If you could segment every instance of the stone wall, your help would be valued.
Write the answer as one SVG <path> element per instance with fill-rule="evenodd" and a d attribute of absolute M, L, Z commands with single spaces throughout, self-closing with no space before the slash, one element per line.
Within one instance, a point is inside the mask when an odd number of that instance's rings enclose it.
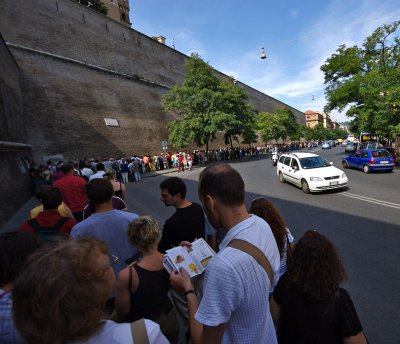
<path fill-rule="evenodd" d="M 32 145 L 34 157 L 42 163 L 44 156 L 62 154 L 67 159 L 102 156 L 153 153 L 161 149 L 160 142 L 167 138 L 166 123 L 174 117 L 164 112 L 160 105 L 161 98 L 169 88 L 183 81 L 183 67 L 188 57 L 181 53 L 90 9 L 70 0 L 3 0 L 0 4 L 0 31 L 20 67 L 24 115 L 27 125 L 27 142 Z M 272 111 L 279 106 L 288 106 L 241 83 L 256 111 Z M 117 119 L 119 127 L 106 127 L 104 118 Z M 293 108 L 299 122 L 304 123 L 304 114 Z M 214 142 L 217 148 L 222 142 Z"/>
<path fill-rule="evenodd" d="M 0 178 L 1 182 L 0 203 L 0 227 L 7 222 L 20 206 L 31 196 L 30 183 L 30 178 L 28 173 L 29 163 L 32 158 L 30 146 L 22 143 L 27 141 L 23 116 L 21 92 L 19 81 L 19 68 L 1 36 L 0 37 L 0 120 L 1 124 L 0 129 Z"/>

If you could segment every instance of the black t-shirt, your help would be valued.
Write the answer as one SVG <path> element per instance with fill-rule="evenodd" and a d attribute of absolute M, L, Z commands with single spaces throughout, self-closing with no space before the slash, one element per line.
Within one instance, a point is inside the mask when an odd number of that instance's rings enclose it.
<path fill-rule="evenodd" d="M 279 281 L 273 292 L 274 299 L 278 305 L 282 307 L 281 312 L 281 323 L 279 334 L 281 344 L 333 344 L 342 343 L 342 338 L 353 336 L 362 331 L 362 327 L 353 303 L 347 291 L 341 288 L 339 292 L 339 306 L 335 307 L 334 294 L 330 300 L 323 301 L 313 300 L 290 283 L 287 274 L 284 274 Z"/>
<path fill-rule="evenodd" d="M 193 203 L 189 206 L 184 208 L 178 208 L 172 217 L 171 217 L 165 222 L 160 243 L 159 242 L 158 250 L 163 253 L 167 250 L 178 245 L 183 241 L 187 241 L 191 242 L 199 238 L 205 238 L 205 220 L 204 213 L 201 206 L 197 203 Z"/>

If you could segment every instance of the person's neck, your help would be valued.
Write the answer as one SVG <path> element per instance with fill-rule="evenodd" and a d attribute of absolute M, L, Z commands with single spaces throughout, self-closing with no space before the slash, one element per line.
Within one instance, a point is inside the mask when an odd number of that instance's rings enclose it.
<path fill-rule="evenodd" d="M 0 289 L 7 293 L 7 292 L 11 292 L 12 288 L 12 283 L 10 283 L 12 282 L 8 283 L 0 287 Z"/>
<path fill-rule="evenodd" d="M 243 205 L 233 207 L 231 206 L 227 207 L 223 206 L 220 210 L 222 227 L 223 228 L 225 232 L 227 232 L 232 228 L 241 222 L 249 218 L 249 214 L 244 204 L 241 204 Z"/>
<path fill-rule="evenodd" d="M 185 198 L 183 199 L 182 199 L 175 204 L 175 208 L 178 209 L 185 208 L 191 205 L 192 203 Z"/>
<path fill-rule="evenodd" d="M 96 210 L 95 213 L 99 213 L 109 211 L 115 209 L 113 208 L 112 199 L 110 199 L 110 200 L 104 203 L 96 204 L 95 207 Z"/>

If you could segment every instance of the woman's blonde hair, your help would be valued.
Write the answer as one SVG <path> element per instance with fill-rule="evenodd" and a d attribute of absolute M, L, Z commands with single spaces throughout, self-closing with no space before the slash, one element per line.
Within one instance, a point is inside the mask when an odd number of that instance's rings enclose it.
<path fill-rule="evenodd" d="M 147 252 L 155 248 L 158 244 L 160 240 L 161 236 L 160 228 L 158 223 L 155 219 L 150 216 L 142 216 L 135 219 L 129 223 L 127 232 L 129 241 L 132 245 L 136 246 L 140 251 Z"/>
<path fill-rule="evenodd" d="M 98 253 L 108 254 L 104 243 L 92 238 L 83 238 L 83 239 L 67 241 L 38 251 L 31 256 L 24 269 L 16 280 L 13 287 L 13 308 L 15 325 L 27 344 L 58 344 L 86 340 L 96 333 L 102 324 L 101 320 L 106 300 L 110 297 L 111 291 L 110 283 L 107 279 L 104 268 L 97 263 Z"/>

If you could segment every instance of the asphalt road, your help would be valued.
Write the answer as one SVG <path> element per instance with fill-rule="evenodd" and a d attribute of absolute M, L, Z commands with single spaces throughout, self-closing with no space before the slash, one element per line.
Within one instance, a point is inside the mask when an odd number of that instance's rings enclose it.
<path fill-rule="evenodd" d="M 246 189 L 246 205 L 255 197 L 265 196 L 272 200 L 282 212 L 293 235 L 297 240 L 306 230 L 315 229 L 328 236 L 336 245 L 347 269 L 348 279 L 343 286 L 349 291 L 355 305 L 367 336 L 371 343 L 399 344 L 400 332 L 400 279 L 399 275 L 400 249 L 400 168 L 396 167 L 393 173 L 377 173 L 367 174 L 357 170 L 346 170 L 349 180 L 348 189 L 318 194 L 304 194 L 301 189 L 286 183 L 280 183 L 270 160 L 264 158 L 258 160 L 233 162 L 232 166 L 240 172 L 245 181 Z M 167 208 L 159 199 L 159 184 L 165 178 L 176 175 L 184 179 L 188 189 L 187 198 L 198 203 L 197 182 L 201 168 L 188 172 L 162 175 L 151 178 L 144 178 L 141 182 L 128 184 L 128 209 L 141 215 L 152 214 L 161 224 L 174 213 L 174 208 Z M 337 167 L 341 168 L 341 159 L 344 155 L 344 148 L 336 147 L 329 150 L 323 150 L 316 148 L 311 151 L 324 156 Z"/>

